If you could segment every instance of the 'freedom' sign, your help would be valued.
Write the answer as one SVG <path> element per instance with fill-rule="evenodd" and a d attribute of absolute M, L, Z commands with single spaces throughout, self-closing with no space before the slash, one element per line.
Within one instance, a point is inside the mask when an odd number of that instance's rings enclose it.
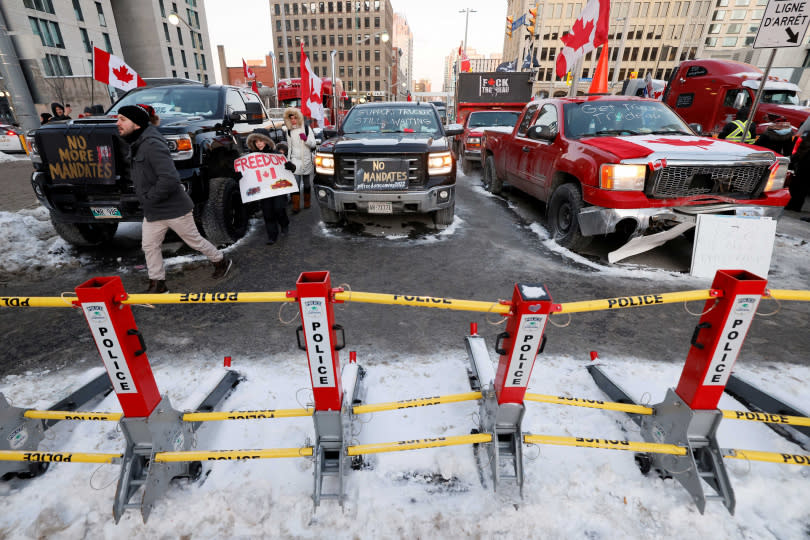
<path fill-rule="evenodd" d="M 283 167 L 287 160 L 282 154 L 251 153 L 242 156 L 234 161 L 234 170 L 243 174 L 239 183 L 242 202 L 246 203 L 270 197 L 298 192 L 298 187 L 293 174 Z"/>

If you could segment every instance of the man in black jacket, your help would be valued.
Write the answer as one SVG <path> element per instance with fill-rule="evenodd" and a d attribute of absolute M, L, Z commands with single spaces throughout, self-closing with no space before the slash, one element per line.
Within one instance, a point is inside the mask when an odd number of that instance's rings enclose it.
<path fill-rule="evenodd" d="M 137 196 L 143 207 L 144 215 L 142 230 L 142 248 L 145 254 L 149 278 L 149 286 L 145 293 L 167 293 L 168 289 L 165 283 L 165 271 L 161 250 L 161 245 L 168 229 L 172 229 L 190 247 L 204 254 L 214 265 L 215 269 L 212 278 L 217 279 L 225 277 L 234 262 L 199 234 L 193 218 L 193 202 L 183 188 L 169 151 L 167 142 L 157 128 L 150 124 L 149 106 L 133 105 L 119 108 L 117 125 L 120 136 L 130 144 L 130 173 Z"/>

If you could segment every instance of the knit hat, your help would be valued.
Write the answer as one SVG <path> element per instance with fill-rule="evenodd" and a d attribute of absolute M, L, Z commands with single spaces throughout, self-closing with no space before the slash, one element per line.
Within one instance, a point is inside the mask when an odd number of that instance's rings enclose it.
<path fill-rule="evenodd" d="M 150 115 L 146 108 L 140 105 L 128 105 L 121 107 L 118 111 L 119 114 L 127 118 L 137 125 L 141 128 L 145 128 L 149 125 Z"/>

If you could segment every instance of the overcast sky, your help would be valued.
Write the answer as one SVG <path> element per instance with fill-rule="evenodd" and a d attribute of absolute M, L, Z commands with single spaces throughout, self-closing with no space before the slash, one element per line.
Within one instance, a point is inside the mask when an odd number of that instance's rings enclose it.
<path fill-rule="evenodd" d="M 468 46 L 483 54 L 501 53 L 503 44 L 506 10 L 506 2 L 495 0 L 444 1 L 440 0 L 391 0 L 394 11 L 405 15 L 414 37 L 414 79 L 426 78 L 432 80 L 432 91 L 439 91 L 442 83 L 442 71 L 444 58 L 464 40 L 465 14 L 458 11 L 467 8 L 477 10 L 469 15 Z M 262 59 L 274 46 L 270 15 L 270 0 L 204 0 L 217 75 L 217 79 L 221 81 L 216 53 L 216 45 L 224 45 L 228 66 L 240 66 L 242 59 Z"/>

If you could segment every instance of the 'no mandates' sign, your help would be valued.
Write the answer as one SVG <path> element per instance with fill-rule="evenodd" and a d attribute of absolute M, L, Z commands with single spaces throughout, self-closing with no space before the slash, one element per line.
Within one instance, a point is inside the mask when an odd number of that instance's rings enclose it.
<path fill-rule="evenodd" d="M 802 45 L 807 28 L 810 21 L 810 0 L 769 0 L 760 24 L 753 48 L 771 48 L 794 47 Z"/>

